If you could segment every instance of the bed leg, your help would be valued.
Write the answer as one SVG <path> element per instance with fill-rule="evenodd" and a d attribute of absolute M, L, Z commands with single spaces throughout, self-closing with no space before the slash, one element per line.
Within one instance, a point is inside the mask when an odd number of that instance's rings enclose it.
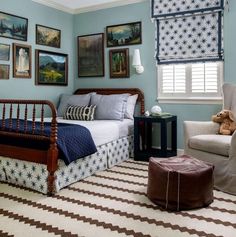
<path fill-rule="evenodd" d="M 47 195 L 49 196 L 53 196 L 55 192 L 55 179 L 54 172 L 49 172 L 47 183 L 48 183 L 48 191 Z"/>
<path fill-rule="evenodd" d="M 56 191 L 55 182 L 56 179 L 55 174 L 56 169 L 57 171 L 58 163 L 58 150 L 56 144 L 54 143 L 55 144 L 51 145 L 49 150 L 48 151 L 47 162 L 48 178 L 47 182 L 48 186 L 48 196 L 52 196 L 55 192 Z"/>

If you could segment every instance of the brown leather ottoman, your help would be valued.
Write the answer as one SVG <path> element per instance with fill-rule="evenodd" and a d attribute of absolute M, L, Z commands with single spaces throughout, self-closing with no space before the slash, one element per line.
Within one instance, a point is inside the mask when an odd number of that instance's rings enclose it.
<path fill-rule="evenodd" d="M 213 165 L 196 159 L 186 155 L 178 157 L 166 158 L 150 158 L 149 161 L 148 182 L 147 195 L 149 199 L 163 208 L 168 210 L 177 211 L 190 209 L 204 207 L 208 205 L 213 202 L 213 171 L 214 167 Z"/>

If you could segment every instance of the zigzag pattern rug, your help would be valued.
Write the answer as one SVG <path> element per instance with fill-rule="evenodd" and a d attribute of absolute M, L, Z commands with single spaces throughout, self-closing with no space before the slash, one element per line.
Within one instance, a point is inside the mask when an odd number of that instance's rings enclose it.
<path fill-rule="evenodd" d="M 122 237 L 126 236 L 143 237 L 185 237 L 189 236 L 194 237 L 198 236 L 217 237 L 236 237 L 236 196 L 232 196 L 218 191 L 214 192 L 214 201 L 209 207 L 196 210 L 177 212 L 167 212 L 162 210 L 157 206 L 150 202 L 146 196 L 147 174 L 147 163 L 128 160 L 116 166 L 109 170 L 98 173 L 82 181 L 78 182 L 63 190 L 53 197 L 48 197 L 33 191 L 7 184 L 0 183 L 0 237 L 49 237 L 53 236 L 70 237 Z"/>

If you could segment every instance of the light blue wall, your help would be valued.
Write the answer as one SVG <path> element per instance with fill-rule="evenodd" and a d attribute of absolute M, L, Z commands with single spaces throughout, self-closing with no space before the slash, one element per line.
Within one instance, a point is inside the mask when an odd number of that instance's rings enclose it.
<path fill-rule="evenodd" d="M 60 93 L 71 93 L 74 89 L 74 59 L 73 32 L 73 15 L 68 14 L 36 3 L 30 0 L 0 0 L 0 11 L 28 18 L 28 41 L 19 41 L 0 37 L 0 43 L 5 43 L 10 44 L 14 43 L 27 44 L 32 46 L 32 79 L 17 79 L 12 77 L 12 48 L 11 46 L 10 61 L 0 61 L 0 63 L 10 64 L 10 80 L 0 80 L 0 98 L 28 98 L 47 99 L 56 102 Z M 35 86 L 35 49 L 40 49 L 69 54 L 69 84 L 67 87 L 63 86 Z M 59 29 L 61 30 L 61 47 L 60 49 L 42 46 L 35 44 L 35 24 L 39 24 Z"/>
<path fill-rule="evenodd" d="M 29 19 L 29 26 L 28 41 L 25 43 L 31 45 L 33 50 L 32 65 L 32 79 L 13 79 L 11 69 L 11 79 L 7 81 L 0 81 L 0 97 L 9 98 L 43 98 L 56 101 L 60 93 L 68 93 L 78 88 L 91 87 L 137 87 L 142 89 L 145 94 L 145 99 L 146 109 L 150 109 L 156 103 L 157 91 L 157 76 L 154 55 L 154 25 L 150 19 L 149 1 L 118 7 L 81 14 L 73 16 L 35 3 L 30 0 L 1 0 L 1 11 L 18 15 Z M 142 28 L 143 44 L 129 47 L 131 57 L 135 48 L 140 48 L 142 62 L 146 71 L 141 75 L 135 74 L 134 69 L 130 66 L 130 79 L 109 79 L 109 49 L 105 47 L 105 78 L 77 78 L 77 36 L 80 35 L 105 32 L 105 26 L 110 25 L 131 22 L 135 21 L 142 21 Z M 34 48 L 67 53 L 69 54 L 69 83 L 68 87 L 45 86 L 35 86 L 34 77 Z M 220 105 L 161 104 L 163 110 L 178 115 L 178 147 L 183 148 L 183 120 L 207 120 L 220 109 Z M 224 25 L 225 57 L 225 75 L 224 80 L 228 82 L 236 83 L 236 68 L 235 64 L 236 52 L 235 44 L 236 40 L 235 22 L 236 16 L 236 1 L 230 1 L 230 12 L 225 13 Z M 57 28 L 62 30 L 62 42 L 61 49 L 57 49 L 35 45 L 35 24 L 41 24 Z M 25 42 L 0 38 L 0 43 L 8 43 L 12 44 L 14 42 L 23 43 Z M 11 57 L 9 64 L 13 61 Z M 129 61 L 132 62 L 132 56 Z"/>
<path fill-rule="evenodd" d="M 137 87 L 143 89 L 145 96 L 146 109 L 150 109 L 156 103 L 157 93 L 157 72 L 154 57 L 154 35 L 155 29 L 153 24 L 150 19 L 150 10 L 149 1 L 139 3 L 121 7 L 117 7 L 88 13 L 80 14 L 75 17 L 75 26 L 74 24 L 75 40 L 78 35 L 105 32 L 106 25 L 111 25 L 136 21 L 142 21 L 142 28 L 143 44 L 129 47 L 131 56 L 132 56 L 134 48 L 139 48 L 141 52 L 141 57 L 145 70 L 142 75 L 137 75 L 131 66 L 131 75 L 129 79 L 109 79 L 109 48 L 105 48 L 105 57 L 106 73 L 104 78 L 78 78 L 77 73 L 77 67 L 75 72 L 76 77 L 75 88 L 82 87 Z M 214 114 L 221 109 L 221 105 L 203 105 L 181 104 L 162 104 L 161 106 L 165 112 L 169 112 L 178 116 L 178 148 L 183 148 L 183 120 L 197 120 L 202 121 L 210 119 L 212 114 Z M 236 36 L 235 26 L 236 12 L 236 1 L 231 1 L 231 7 L 230 12 L 225 14 L 225 60 L 226 64 L 225 69 L 225 81 L 236 82 L 236 68 L 235 64 L 236 52 L 235 42 Z"/>

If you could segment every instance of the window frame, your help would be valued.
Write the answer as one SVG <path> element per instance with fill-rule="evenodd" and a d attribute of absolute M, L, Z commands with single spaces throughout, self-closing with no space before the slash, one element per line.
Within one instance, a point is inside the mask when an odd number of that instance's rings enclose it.
<path fill-rule="evenodd" d="M 216 61 L 217 65 L 218 73 L 218 93 L 190 93 L 191 91 L 191 83 L 192 79 L 191 66 L 194 63 L 184 64 L 187 65 L 187 66 L 185 70 L 186 74 L 186 92 L 184 93 L 162 93 L 162 67 L 167 65 L 162 64 L 158 65 L 157 66 L 157 99 L 159 103 L 188 104 L 222 104 L 222 99 L 223 101 L 221 88 L 222 88 L 224 72 L 224 62 L 222 61 Z M 203 62 L 206 63 L 211 63 L 209 62 Z M 179 64 L 175 64 L 173 65 L 177 65 Z"/>

